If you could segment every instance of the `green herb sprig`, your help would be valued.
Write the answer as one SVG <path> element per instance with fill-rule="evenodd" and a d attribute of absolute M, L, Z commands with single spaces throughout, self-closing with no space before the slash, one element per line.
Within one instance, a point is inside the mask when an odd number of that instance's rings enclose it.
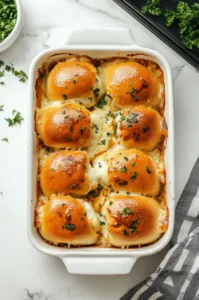
<path fill-rule="evenodd" d="M 147 0 L 147 5 L 143 6 L 142 8 L 142 12 L 143 14 L 147 14 L 147 13 L 152 15 L 155 16 L 160 16 L 162 13 L 162 11 L 160 7 L 160 0 Z"/>
<path fill-rule="evenodd" d="M 199 48 L 199 3 L 195 3 L 189 6 L 186 2 L 180 1 L 178 4 L 176 11 L 166 10 L 165 16 L 166 18 L 166 24 L 169 28 L 176 20 L 178 22 L 179 28 L 180 37 L 184 46 L 189 49 L 193 49 L 193 47 L 195 47 Z"/>
<path fill-rule="evenodd" d="M 22 116 L 21 117 L 21 113 L 16 111 L 17 110 L 13 110 L 12 112 L 13 118 L 6 118 L 4 119 L 8 122 L 8 126 L 10 127 L 15 125 L 16 124 L 22 124 L 20 123 L 24 120 Z"/>

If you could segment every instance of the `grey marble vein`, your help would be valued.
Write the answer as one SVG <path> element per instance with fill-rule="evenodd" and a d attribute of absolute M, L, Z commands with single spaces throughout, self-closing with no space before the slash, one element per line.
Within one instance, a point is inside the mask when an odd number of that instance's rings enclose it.
<path fill-rule="evenodd" d="M 124 23 L 124 20 L 118 17 L 114 16 L 108 13 L 110 12 L 107 11 L 107 7 L 106 5 L 106 10 L 104 10 L 100 8 L 101 9 L 97 8 L 93 8 L 93 7 L 89 5 L 89 3 L 93 3 L 94 2 L 85 3 L 80 0 L 72 0 L 78 3 L 84 7 L 90 10 L 98 13 L 102 13 L 102 14 L 107 16 L 108 17 L 120 22 Z"/>
<path fill-rule="evenodd" d="M 180 65 L 182 66 L 178 66 L 171 68 L 172 73 L 172 77 L 174 83 L 182 71 L 185 66 L 186 65 Z"/>
<path fill-rule="evenodd" d="M 30 292 L 30 290 L 29 289 L 25 289 L 26 293 L 26 298 L 23 300 L 48 300 L 52 299 L 51 296 L 47 295 L 43 290 L 39 290 L 34 292 Z"/>

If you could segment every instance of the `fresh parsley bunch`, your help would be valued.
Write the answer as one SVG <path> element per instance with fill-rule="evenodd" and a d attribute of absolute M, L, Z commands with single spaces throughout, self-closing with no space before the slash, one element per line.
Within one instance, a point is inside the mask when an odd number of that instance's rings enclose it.
<path fill-rule="evenodd" d="M 182 1 L 180 1 L 177 7 L 176 11 L 167 10 L 165 14 L 166 20 L 166 24 L 167 26 L 171 26 L 175 21 L 178 21 L 179 27 L 179 31 L 182 42 L 184 46 L 190 49 L 192 49 L 195 45 L 195 47 L 199 48 L 199 3 L 195 3 L 190 6 L 186 3 Z"/>
<path fill-rule="evenodd" d="M 162 13 L 160 6 L 160 0 L 147 0 L 147 5 L 143 6 L 142 9 L 142 13 L 144 14 L 148 13 L 155 16 L 160 16 Z"/>
<path fill-rule="evenodd" d="M 199 48 L 199 3 L 195 3 L 189 6 L 186 2 L 180 0 L 177 6 L 176 11 L 174 11 L 166 9 L 166 13 L 165 11 L 164 15 L 166 18 L 166 25 L 169 27 L 175 23 L 178 23 L 179 27 L 179 31 L 181 40 L 183 44 L 186 48 L 191 49 L 195 47 Z M 147 5 L 142 8 L 142 13 L 145 14 L 150 14 L 154 16 L 159 16 L 164 13 L 163 12 L 160 6 L 160 0 L 147 0 Z"/>

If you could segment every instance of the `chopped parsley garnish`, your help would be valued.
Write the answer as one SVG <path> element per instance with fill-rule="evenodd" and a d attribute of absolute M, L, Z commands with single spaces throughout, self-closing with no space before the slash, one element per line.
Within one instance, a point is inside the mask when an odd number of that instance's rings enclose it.
<path fill-rule="evenodd" d="M 109 132 L 107 132 L 107 136 L 110 136 L 113 135 Z"/>
<path fill-rule="evenodd" d="M 133 168 L 136 164 L 134 161 L 132 164 Z"/>
<path fill-rule="evenodd" d="M 139 132 L 136 136 L 135 140 L 136 142 L 140 140 L 140 136 Z"/>
<path fill-rule="evenodd" d="M 109 205 L 112 205 L 114 203 L 111 201 L 110 200 Z"/>
<path fill-rule="evenodd" d="M 106 144 L 106 140 L 105 139 L 101 141 L 100 142 L 99 144 L 105 145 Z"/>
<path fill-rule="evenodd" d="M 133 221 L 132 219 L 132 224 L 129 226 L 130 230 L 131 233 L 137 232 L 136 231 L 137 228 L 136 223 L 137 225 L 140 224 L 140 221 L 136 219 L 134 219 Z"/>
<path fill-rule="evenodd" d="M 66 119 L 67 119 L 71 116 L 67 115 L 63 118 Z"/>
<path fill-rule="evenodd" d="M 92 128 L 95 129 L 95 133 L 98 133 L 99 129 L 99 128 L 95 123 L 94 125 L 93 123 Z"/>
<path fill-rule="evenodd" d="M 4 70 L 0 71 L 0 77 L 3 77 L 4 75 Z"/>
<path fill-rule="evenodd" d="M 107 104 L 106 95 L 105 94 L 101 96 L 99 102 L 97 103 L 97 107 L 101 109 Z"/>
<path fill-rule="evenodd" d="M 135 214 L 129 209 L 131 208 L 127 207 L 123 209 L 123 213 L 125 217 L 128 217 L 129 214 Z"/>
<path fill-rule="evenodd" d="M 74 231 L 76 228 L 77 227 L 73 224 L 64 224 L 62 227 L 62 229 L 65 229 L 70 231 Z"/>
<path fill-rule="evenodd" d="M 126 157 L 123 158 L 127 161 L 128 161 L 128 158 Z"/>
<path fill-rule="evenodd" d="M 4 63 L 1 59 L 0 61 L 0 66 L 1 68 L 4 64 Z"/>
<path fill-rule="evenodd" d="M 77 80 L 75 79 L 73 79 L 73 83 L 76 84 L 77 82 Z"/>
<path fill-rule="evenodd" d="M 4 85 L 6 83 L 2 81 L 1 80 L 0 85 Z"/>
<path fill-rule="evenodd" d="M 65 206 L 65 203 L 62 203 L 62 206 Z"/>
<path fill-rule="evenodd" d="M 136 118 L 140 115 L 139 114 L 131 112 L 129 112 L 127 116 L 124 117 L 123 115 L 120 119 L 120 121 L 124 121 L 126 122 L 128 127 L 132 127 L 132 123 L 137 123 L 140 121 Z"/>
<path fill-rule="evenodd" d="M 80 131 L 81 136 L 84 132 L 86 128 L 86 126 L 83 126 L 80 130 Z"/>
<path fill-rule="evenodd" d="M 76 189 L 74 188 L 78 185 L 75 183 L 73 185 L 72 183 L 70 187 L 72 188 L 70 189 Z"/>
<path fill-rule="evenodd" d="M 68 137 L 66 139 L 67 142 L 72 142 L 72 138 Z"/>
<path fill-rule="evenodd" d="M 103 189 L 103 186 L 100 184 L 99 183 L 97 188 L 99 191 Z"/>
<path fill-rule="evenodd" d="M 152 173 L 151 169 L 147 166 L 146 167 L 147 173 L 151 174 Z"/>
<path fill-rule="evenodd" d="M 15 125 L 16 124 L 21 124 L 21 123 L 24 119 L 22 118 L 21 113 L 16 111 L 17 110 L 13 110 L 12 114 L 15 116 L 11 119 L 12 118 L 6 118 L 4 119 L 8 122 L 8 126 L 10 127 Z"/>
<path fill-rule="evenodd" d="M 63 96 L 64 100 L 67 100 L 67 95 L 65 94 L 61 95 Z"/>
<path fill-rule="evenodd" d="M 131 177 L 131 178 L 133 182 L 136 178 L 138 174 L 139 173 L 135 172 L 134 173 Z"/>
<path fill-rule="evenodd" d="M 0 140 L 7 142 L 8 143 L 9 142 L 8 138 L 3 138 Z"/>
<path fill-rule="evenodd" d="M 3 40 L 7 39 L 6 38 L 12 31 L 15 26 L 17 19 L 17 10 L 16 6 L 15 1 L 12 0 L 6 1 L 5 0 L 0 2 L 0 21 L 1 19 L 0 28 L 0 44 Z"/>
<path fill-rule="evenodd" d="M 162 13 L 162 11 L 160 7 L 160 0 L 147 0 L 147 5 L 143 6 L 142 9 L 142 13 L 144 14 L 148 14 L 146 13 L 156 16 L 160 16 Z"/>
<path fill-rule="evenodd" d="M 123 186 L 128 185 L 128 181 L 126 181 L 120 180 L 119 183 L 120 186 Z"/>
<path fill-rule="evenodd" d="M 4 106 L 5 105 L 0 105 L 0 111 L 4 111 L 4 108 L 3 110 Z"/>
<path fill-rule="evenodd" d="M 122 171 L 122 173 L 127 171 L 127 169 L 124 165 L 120 170 L 121 173 Z"/>
<path fill-rule="evenodd" d="M 95 88 L 97 89 L 93 89 L 95 90 L 93 91 L 95 96 L 97 97 L 99 95 L 100 89 L 99 88 Z"/>
<path fill-rule="evenodd" d="M 102 221 L 98 221 L 100 222 L 100 226 L 107 224 L 106 223 Z"/>
<path fill-rule="evenodd" d="M 98 186 L 96 190 L 92 191 L 90 192 L 92 193 L 90 193 L 92 197 L 97 198 L 100 194 L 100 192 L 103 188 L 104 187 L 100 184 L 98 184 Z"/>
<path fill-rule="evenodd" d="M 125 228 L 124 229 L 123 227 L 122 232 L 124 235 L 128 235 L 129 234 Z"/>
<path fill-rule="evenodd" d="M 147 88 L 148 87 L 148 83 L 142 78 L 141 79 L 141 85 L 139 89 L 137 89 L 132 86 L 130 91 L 126 93 L 129 94 L 130 94 L 130 95 L 135 102 L 138 102 L 139 100 L 136 95 L 142 91 L 142 90 Z"/>
<path fill-rule="evenodd" d="M 143 127 L 142 130 L 143 135 L 144 134 L 148 131 L 149 131 L 149 128 L 147 127 Z"/>

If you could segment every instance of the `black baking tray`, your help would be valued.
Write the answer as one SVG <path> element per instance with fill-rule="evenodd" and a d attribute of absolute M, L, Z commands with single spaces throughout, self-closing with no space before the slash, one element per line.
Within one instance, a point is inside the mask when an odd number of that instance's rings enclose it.
<path fill-rule="evenodd" d="M 115 2 L 146 27 L 167 44 L 180 55 L 185 59 L 199 71 L 199 49 L 195 48 L 191 50 L 184 47 L 180 39 L 178 25 L 172 25 L 170 28 L 165 25 L 165 16 L 157 16 L 159 17 L 148 15 L 149 14 L 143 15 L 141 12 L 141 8 L 146 4 L 147 0 L 112 0 Z M 180 0 L 161 0 L 161 6 L 168 9 L 175 10 L 179 1 Z M 198 1 L 186 0 L 184 1 L 190 4 Z"/>

